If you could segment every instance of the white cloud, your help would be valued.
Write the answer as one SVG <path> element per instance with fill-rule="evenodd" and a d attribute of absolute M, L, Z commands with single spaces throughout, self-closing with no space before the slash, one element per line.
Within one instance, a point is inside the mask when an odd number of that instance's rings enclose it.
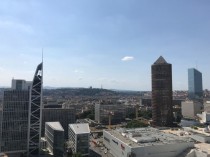
<path fill-rule="evenodd" d="M 126 56 L 121 59 L 123 61 L 129 61 L 134 60 L 134 57 L 132 56 Z"/>
<path fill-rule="evenodd" d="M 74 72 L 76 73 L 80 73 L 80 74 L 84 73 L 84 71 L 75 69 Z"/>

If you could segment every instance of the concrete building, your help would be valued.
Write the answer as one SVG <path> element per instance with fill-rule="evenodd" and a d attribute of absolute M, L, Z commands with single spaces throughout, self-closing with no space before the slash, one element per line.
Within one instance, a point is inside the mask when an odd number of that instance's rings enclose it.
<path fill-rule="evenodd" d="M 201 123 L 199 121 L 192 119 L 181 119 L 181 121 L 179 125 L 182 127 L 189 127 L 198 125 Z"/>
<path fill-rule="evenodd" d="M 30 90 L 30 89 L 32 82 L 31 81 L 27 81 L 23 80 L 12 79 L 12 83 L 11 88 L 13 90 Z"/>
<path fill-rule="evenodd" d="M 173 125 L 173 121 L 172 100 L 172 65 L 166 62 L 164 58 L 161 55 L 157 60 L 152 66 L 151 68 L 152 74 L 152 116 L 153 124 L 156 126 L 169 126 Z"/>
<path fill-rule="evenodd" d="M 196 115 L 200 118 L 200 122 L 203 123 L 210 123 L 210 112 L 208 112 L 204 111 L 204 112 L 201 113 L 203 114 L 198 114 Z"/>
<path fill-rule="evenodd" d="M 50 152 L 50 154 L 54 155 L 56 157 L 63 157 L 64 151 L 64 130 L 60 123 L 58 122 L 46 122 L 45 125 L 45 134 L 46 144 L 47 142 L 46 146 L 47 148 Z"/>
<path fill-rule="evenodd" d="M 103 142 L 105 146 L 111 154 L 115 157 L 170 157 L 177 157 L 181 154 L 186 150 L 193 147 L 195 145 L 194 144 L 189 138 L 185 138 L 174 135 L 173 134 L 165 133 L 159 130 L 154 128 L 149 127 L 147 128 L 126 129 L 112 130 L 104 130 L 103 133 Z"/>
<path fill-rule="evenodd" d="M 202 77 L 202 73 L 198 71 L 198 70 L 194 68 L 190 68 L 189 70 L 188 68 L 188 98 L 193 100 L 194 99 L 201 99 L 203 96 L 203 92 Z"/>
<path fill-rule="evenodd" d="M 52 122 L 56 121 L 60 122 L 60 123 L 64 129 L 64 138 L 67 139 L 68 139 L 68 125 L 74 123 L 75 123 L 76 119 L 75 110 L 74 108 L 65 108 L 67 109 L 59 108 L 45 108 L 43 109 L 42 110 L 42 137 L 44 136 L 45 128 L 45 122 Z"/>
<path fill-rule="evenodd" d="M 205 101 L 204 104 L 204 111 L 209 112 L 210 112 L 210 101 Z"/>
<path fill-rule="evenodd" d="M 201 111 L 203 108 L 203 106 L 200 102 L 196 101 L 183 101 L 181 105 L 181 109 L 182 115 L 184 118 L 194 119 L 196 118 L 198 113 L 201 113 Z"/>
<path fill-rule="evenodd" d="M 126 106 L 123 104 L 119 103 L 103 102 L 99 104 L 96 104 L 95 107 L 95 120 L 99 123 L 105 124 L 109 124 L 109 114 L 112 114 L 111 119 L 111 124 L 117 124 L 123 122 L 121 121 L 125 121 L 126 115 Z"/>
<path fill-rule="evenodd" d="M 69 124 L 69 143 L 73 153 L 78 153 L 79 151 L 82 155 L 83 156 L 88 156 L 89 154 L 89 138 L 90 132 L 89 125 L 86 123 L 83 124 L 79 123 L 77 124 Z"/>

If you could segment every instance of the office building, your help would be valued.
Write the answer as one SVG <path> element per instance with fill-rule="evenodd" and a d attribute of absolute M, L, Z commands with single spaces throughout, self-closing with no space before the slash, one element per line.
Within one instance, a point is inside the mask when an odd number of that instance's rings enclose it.
<path fill-rule="evenodd" d="M 25 152 L 27 148 L 27 144 L 28 124 L 28 119 L 29 101 L 30 88 L 31 84 L 28 82 L 24 80 L 14 80 L 13 78 L 12 83 L 12 88 L 4 91 L 3 100 L 3 110 L 1 119 L 2 119 L 1 123 L 2 127 L 1 136 L 0 142 L 1 140 L 1 152 Z"/>
<path fill-rule="evenodd" d="M 157 60 L 152 66 L 151 68 L 152 74 L 152 115 L 153 125 L 158 126 L 169 126 L 173 125 L 173 121 L 172 102 L 172 65 L 166 62 L 164 58 L 161 55 Z"/>
<path fill-rule="evenodd" d="M 28 142 L 27 153 L 29 157 L 32 156 L 37 155 L 40 153 L 41 141 L 41 135 L 42 109 L 43 108 L 42 103 L 42 94 L 43 76 L 43 63 L 40 63 L 37 67 L 33 80 L 30 95 L 29 111 L 28 128 Z"/>
<path fill-rule="evenodd" d="M 117 124 L 122 122 L 125 121 L 126 115 L 126 107 L 125 105 L 120 103 L 106 102 L 101 102 L 100 104 L 96 104 L 95 107 L 95 120 L 99 123 L 105 124 L 105 125 L 109 124 L 109 116 L 111 113 L 111 124 Z"/>
<path fill-rule="evenodd" d="M 203 104 L 197 101 L 183 101 L 181 104 L 181 109 L 182 115 L 184 118 L 191 119 L 196 119 L 197 115 L 197 114 L 201 113 L 201 111 L 203 108 Z"/>
<path fill-rule="evenodd" d="M 189 70 L 188 68 L 188 95 L 189 99 L 202 99 L 203 95 L 202 77 L 202 73 L 198 71 L 198 70 L 194 68 L 190 68 Z"/>
<path fill-rule="evenodd" d="M 181 154 L 186 150 L 194 147 L 194 143 L 188 138 L 185 138 L 177 136 L 172 134 L 166 133 L 157 129 L 150 127 L 146 128 L 142 128 L 128 129 L 123 128 L 112 130 L 103 130 L 103 143 L 110 153 L 115 157 L 175 157 L 182 156 Z"/>
<path fill-rule="evenodd" d="M 89 138 L 90 132 L 89 125 L 86 123 L 80 123 L 76 124 L 69 124 L 69 140 L 70 146 L 71 148 L 73 153 L 78 153 L 78 152 L 82 154 L 82 156 L 88 156 L 89 154 Z"/>
<path fill-rule="evenodd" d="M 63 157 L 64 151 L 64 130 L 60 123 L 58 122 L 46 122 L 45 125 L 45 133 L 46 145 L 47 149 L 51 152 L 49 153 L 53 155 L 56 157 Z"/>
<path fill-rule="evenodd" d="M 1 119 L 1 134 L 0 138 L 1 142 L 1 152 L 5 152 L 9 154 L 14 153 L 12 154 L 19 153 L 27 153 L 28 156 L 37 155 L 39 154 L 40 141 L 41 129 L 41 111 L 42 105 L 41 107 L 42 97 L 42 63 L 38 65 L 35 73 L 33 81 L 29 82 L 24 80 L 12 80 L 12 86 L 10 90 L 4 91 L 3 102 L 2 114 Z"/>
<path fill-rule="evenodd" d="M 67 139 L 68 139 L 68 125 L 71 124 L 75 123 L 76 119 L 75 110 L 75 108 L 65 108 L 67 109 L 59 108 L 45 108 L 43 109 L 42 110 L 42 137 L 44 136 L 45 128 L 45 122 L 52 122 L 56 121 L 60 122 L 61 125 L 64 129 L 64 138 Z"/>

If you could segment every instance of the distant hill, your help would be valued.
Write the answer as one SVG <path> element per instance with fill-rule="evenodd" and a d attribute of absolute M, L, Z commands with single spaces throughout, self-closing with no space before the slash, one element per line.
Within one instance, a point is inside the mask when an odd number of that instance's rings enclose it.
<path fill-rule="evenodd" d="M 53 95 L 68 96 L 66 95 L 71 96 L 102 96 L 117 95 L 117 92 L 105 89 L 93 88 L 58 88 L 56 89 L 45 89 L 44 88 L 43 93 L 45 96 L 49 95 Z"/>

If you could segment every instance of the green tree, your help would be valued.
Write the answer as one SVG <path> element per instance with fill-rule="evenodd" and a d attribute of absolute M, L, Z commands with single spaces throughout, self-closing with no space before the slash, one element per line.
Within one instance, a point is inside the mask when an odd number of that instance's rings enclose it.
<path fill-rule="evenodd" d="M 126 128 L 133 128 L 146 127 L 149 125 L 144 123 L 144 122 L 137 120 L 133 120 L 129 122 L 128 122 L 126 126 Z"/>

